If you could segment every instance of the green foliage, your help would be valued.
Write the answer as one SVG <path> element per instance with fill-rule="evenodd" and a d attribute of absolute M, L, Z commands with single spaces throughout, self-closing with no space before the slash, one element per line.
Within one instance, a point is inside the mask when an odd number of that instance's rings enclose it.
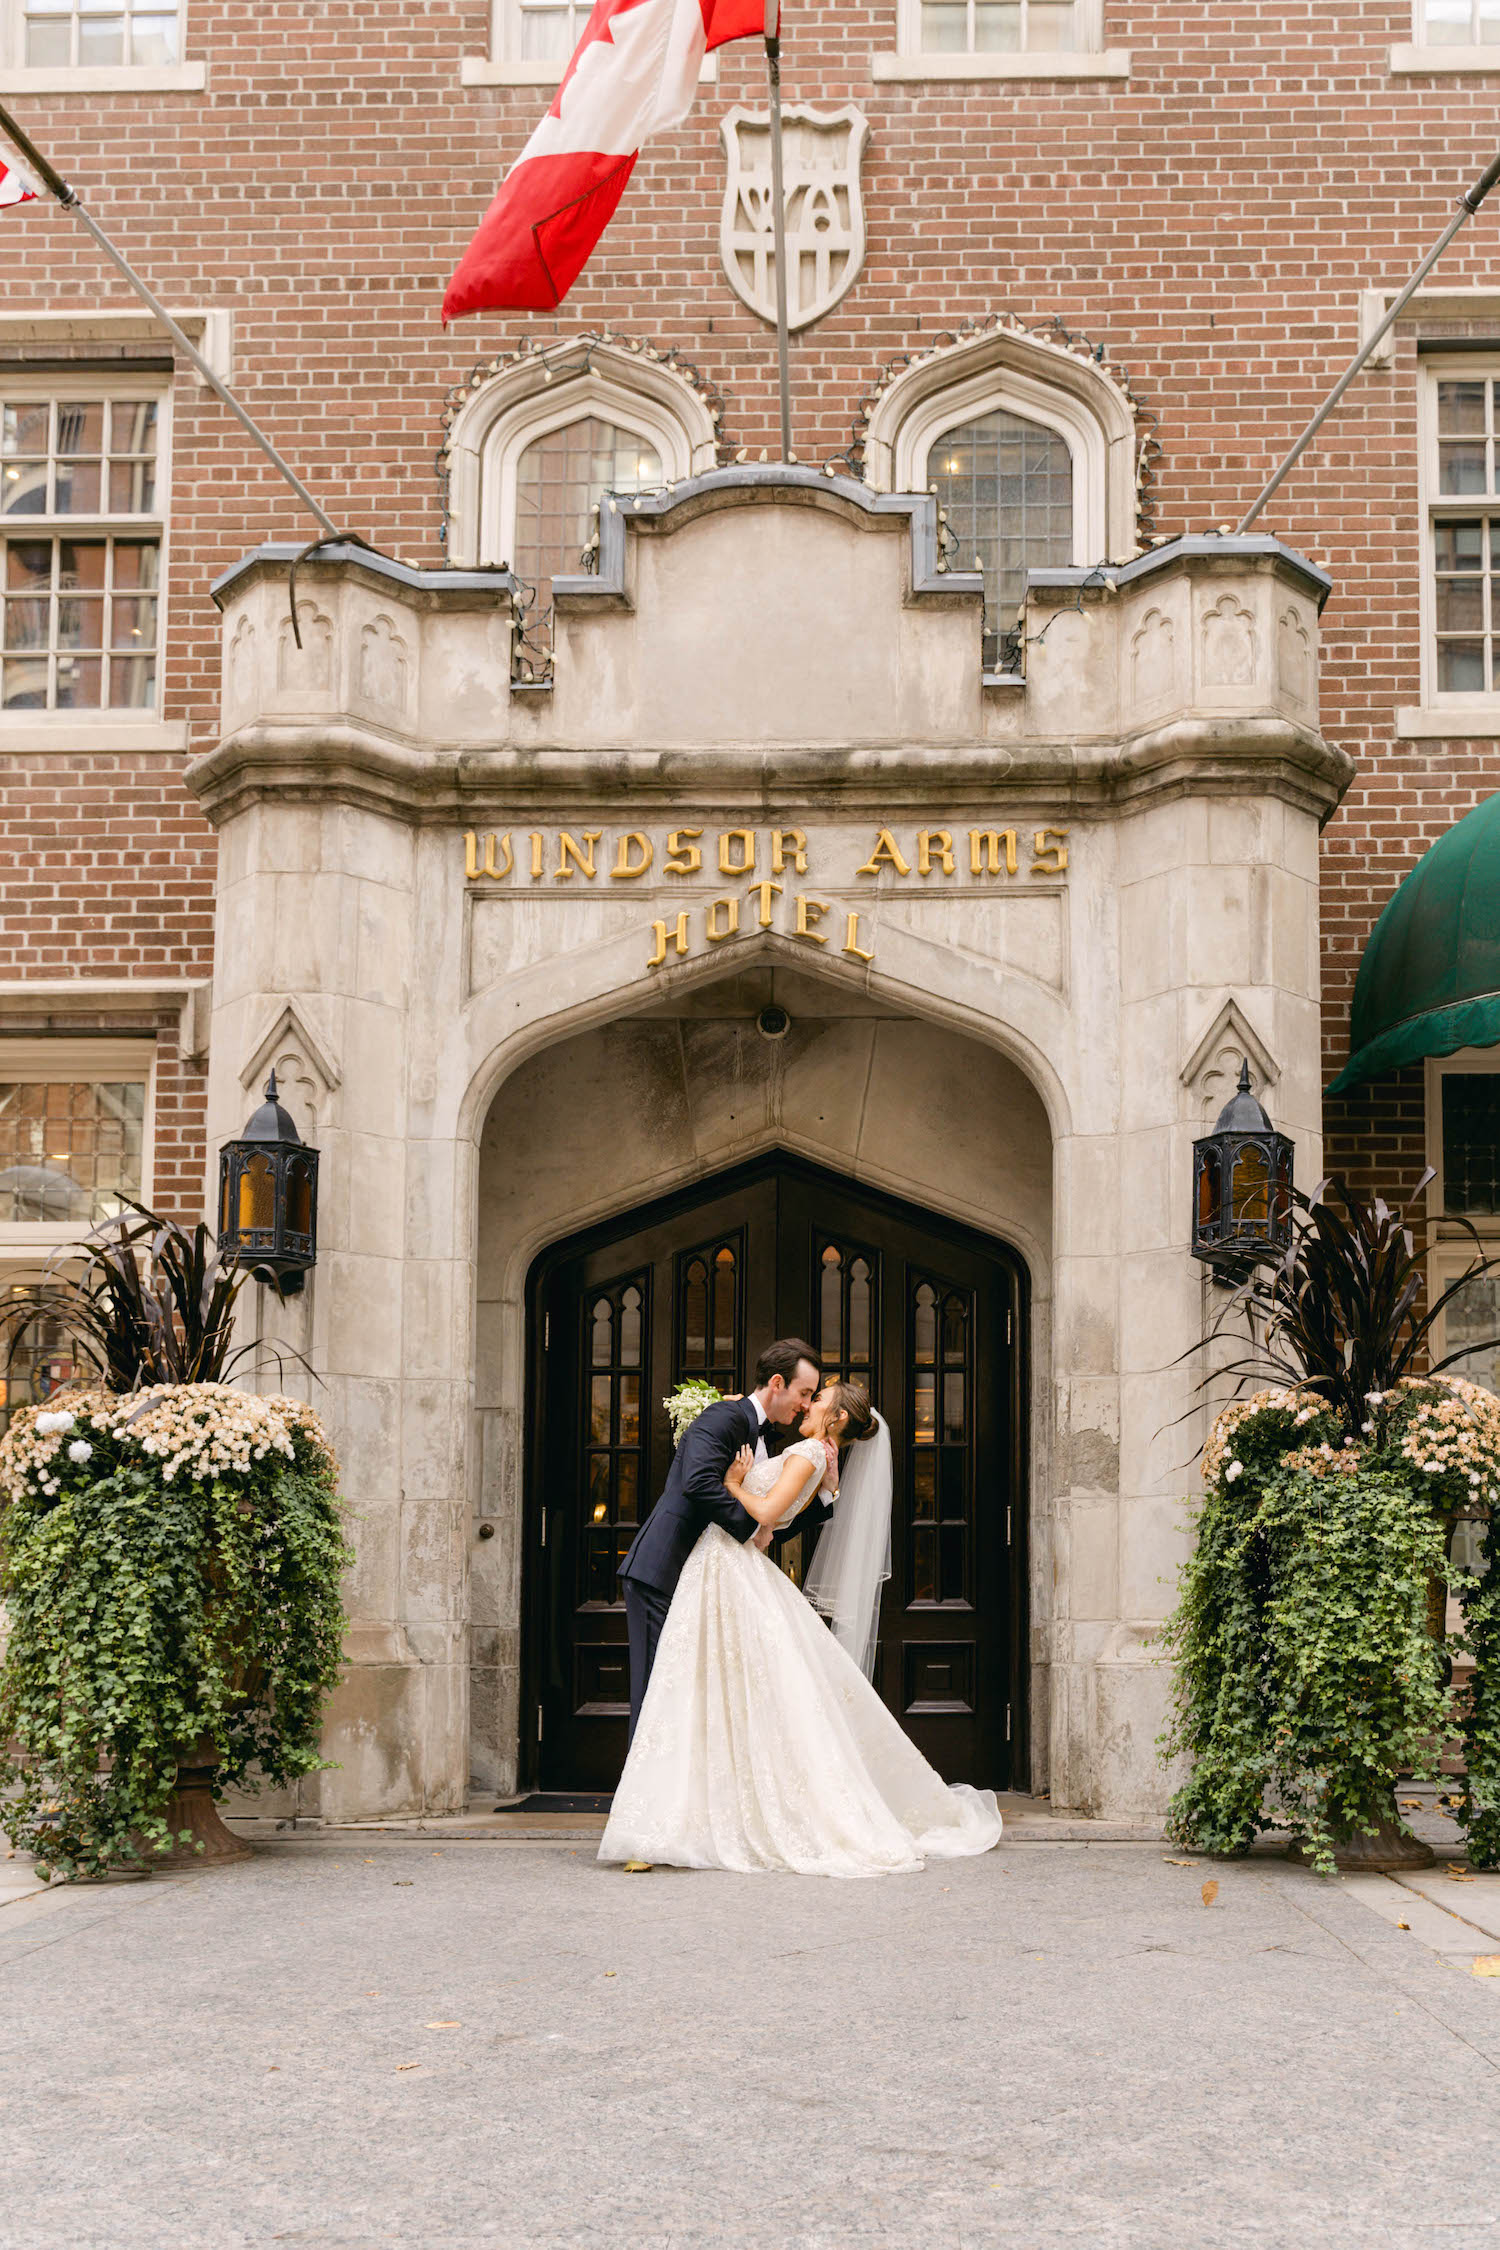
<path fill-rule="evenodd" d="M 1405 1211 L 1360 1195 L 1340 1179 L 1325 1179 L 1307 1197 L 1296 1194 L 1289 1244 L 1282 1256 L 1253 1273 L 1229 1298 L 1213 1330 L 1217 1338 L 1244 1315 L 1249 1325 L 1251 1352 L 1227 1371 L 1246 1380 L 1274 1381 L 1317 1394 L 1338 1414 L 1346 1430 L 1358 1431 L 1366 1417 L 1368 1397 L 1391 1392 L 1416 1370 L 1426 1355 L 1433 1324 L 1460 1290 L 1500 1262 L 1480 1255 L 1477 1234 L 1468 1220 L 1449 1220 L 1472 1236 L 1476 1252 L 1461 1278 L 1424 1306 L 1426 1246 L 1416 1244 L 1426 1222 L 1409 1223 Z M 1436 1372 L 1478 1348 L 1472 1343 L 1437 1364 Z M 1417 1185 L 1418 1198 L 1433 1174 L 1427 1171 Z"/>
<path fill-rule="evenodd" d="M 1221 1413 L 1204 1450 L 1205 1493 L 1196 1538 L 1163 1639 L 1175 1666 L 1174 1713 L 1162 1753 L 1192 1758 L 1192 1773 L 1171 1802 L 1170 1827 L 1177 1840 L 1214 1852 L 1243 1851 L 1262 1828 L 1287 1826 L 1323 1873 L 1331 1870 L 1333 1846 L 1389 1817 L 1396 1774 L 1436 1777 L 1443 1746 L 1457 1736 L 1466 1751 L 1469 1854 L 1480 1865 L 1500 1861 L 1500 1571 L 1472 1579 L 1450 1568 L 1447 1548 L 1460 1513 L 1487 1519 L 1487 1542 L 1500 1486 L 1500 1399 L 1461 1378 L 1427 1376 L 1369 1396 L 1353 1432 L 1309 1389 L 1262 1393 Z M 1476 1673 L 1470 1694 L 1457 1698 L 1448 1686 L 1450 1649 L 1436 1624 L 1450 1590 L 1461 1596 Z"/>
<path fill-rule="evenodd" d="M 307 1364 L 290 1347 L 247 1344 L 233 1348 L 234 1307 L 252 1269 L 218 1254 L 205 1224 L 188 1230 L 130 1201 L 127 1212 L 106 1221 L 52 1262 L 44 1288 L 0 1305 L 0 1334 L 9 1334 L 9 1362 L 30 1330 L 48 1319 L 63 1324 L 86 1363 L 102 1374 L 112 1390 L 125 1393 L 144 1386 L 221 1381 L 248 1352 L 260 1349 Z"/>
<path fill-rule="evenodd" d="M 0 1585 L 10 1629 L 0 1680 L 0 1824 L 11 1840 L 65 1875 L 94 1874 L 169 1847 L 162 1811 L 179 1763 L 203 1737 L 217 1746 L 220 1782 L 258 1787 L 319 1769 L 319 1714 L 341 1671 L 341 1576 L 349 1562 L 333 1463 L 313 1413 L 296 1403 L 201 1387 L 148 1394 L 145 1403 L 98 1393 L 64 1397 L 69 1413 L 18 1415 L 0 1449 Z"/>

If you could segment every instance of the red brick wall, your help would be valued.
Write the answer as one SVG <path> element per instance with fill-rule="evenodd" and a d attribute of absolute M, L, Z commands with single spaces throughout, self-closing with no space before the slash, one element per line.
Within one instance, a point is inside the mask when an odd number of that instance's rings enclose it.
<path fill-rule="evenodd" d="M 1408 0 L 1105 1 L 1106 44 L 1131 51 L 1129 81 L 872 84 L 869 55 L 895 48 L 895 1 L 788 0 L 783 74 L 788 101 L 857 102 L 872 125 L 864 170 L 869 256 L 851 296 L 792 343 L 796 450 L 818 460 L 846 444 L 857 401 L 888 359 L 970 315 L 1054 315 L 1102 340 L 1161 422 L 1160 531 L 1232 523 L 1354 345 L 1359 289 L 1402 278 L 1493 149 L 1500 71 L 1477 78 L 1391 78 L 1387 50 L 1411 37 Z M 435 454 L 445 393 L 472 365 L 523 338 L 604 324 L 680 346 L 724 392 L 730 442 L 775 447 L 774 353 L 769 332 L 732 297 L 717 261 L 721 113 L 765 98 L 758 48 L 727 48 L 688 125 L 644 155 L 600 255 L 556 320 L 480 318 L 445 336 L 436 318 L 443 284 L 500 175 L 546 102 L 540 89 L 463 89 L 459 57 L 487 50 L 488 0 L 321 0 L 318 6 L 189 0 L 188 55 L 208 64 L 207 95 L 14 97 L 17 111 L 170 303 L 232 309 L 236 383 L 337 519 L 414 562 L 440 559 Z M 1415 346 L 1407 339 L 1393 368 L 1369 374 L 1273 506 L 1268 526 L 1328 566 L 1337 584 L 1325 618 L 1324 723 L 1360 763 L 1356 785 L 1326 836 L 1327 1065 L 1342 1059 L 1352 974 L 1375 912 L 1430 840 L 1500 780 L 1500 745 L 1396 742 L 1394 711 L 1419 699 Z M 213 846 L 167 761 L 46 760 L 25 766 L 44 840 L 3 886 L 7 973 L 208 967 Z M 215 730 L 217 637 L 208 581 L 252 544 L 312 529 L 212 396 L 178 379 L 166 716 L 187 720 L 199 748 Z M 81 308 L 129 302 L 73 220 L 41 204 L 0 218 L 7 303 Z M 1404 1085 L 1330 1113 L 1331 1154 L 1411 1171 L 1421 1101 Z M 1486 210 L 1442 269 L 1453 285 L 1494 278 L 1498 217 Z"/>

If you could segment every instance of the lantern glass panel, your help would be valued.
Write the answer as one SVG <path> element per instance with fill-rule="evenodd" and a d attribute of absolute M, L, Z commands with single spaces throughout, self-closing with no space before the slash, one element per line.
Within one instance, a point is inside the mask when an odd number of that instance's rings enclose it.
<path fill-rule="evenodd" d="M 1200 1239 L 1212 1239 L 1217 1235 L 1222 1211 L 1222 1177 L 1219 1150 L 1210 1146 L 1200 1153 L 1197 1188 L 1197 1225 Z"/>
<path fill-rule="evenodd" d="M 305 1236 L 311 1234 L 311 1170 L 304 1160 L 294 1158 L 287 1168 L 285 1225 L 288 1232 Z"/>
<path fill-rule="evenodd" d="M 260 1153 L 249 1158 L 240 1176 L 238 1229 L 243 1234 L 255 1231 L 271 1231 L 275 1224 L 275 1178 L 269 1159 Z"/>
<path fill-rule="evenodd" d="M 1246 1143 L 1237 1150 L 1232 1167 L 1230 1222 L 1234 1233 L 1250 1233 L 1262 1238 L 1269 1236 L 1271 1171 L 1267 1151 L 1259 1143 Z"/>

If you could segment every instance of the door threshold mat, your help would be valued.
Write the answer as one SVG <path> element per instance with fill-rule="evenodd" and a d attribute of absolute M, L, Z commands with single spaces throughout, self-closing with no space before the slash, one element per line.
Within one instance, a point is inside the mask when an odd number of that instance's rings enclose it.
<path fill-rule="evenodd" d="M 515 1813 L 559 1814 L 564 1813 L 607 1815 L 612 1805 L 612 1793 L 575 1793 L 535 1792 L 514 1803 L 496 1807 L 496 1812 Z"/>

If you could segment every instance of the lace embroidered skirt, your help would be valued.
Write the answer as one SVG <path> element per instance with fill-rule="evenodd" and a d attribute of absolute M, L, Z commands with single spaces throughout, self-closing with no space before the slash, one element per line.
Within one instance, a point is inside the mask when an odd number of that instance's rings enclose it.
<path fill-rule="evenodd" d="M 712 1526 L 702 1534 L 682 1574 L 662 1633 L 644 1707 L 598 1856 L 609 1863 L 630 1859 L 746 1873 L 775 1870 L 849 1878 L 917 1870 L 928 1857 L 960 1857 L 987 1851 L 999 1841 L 1002 1824 L 994 1793 L 943 1782 L 909 1740 L 861 1672 L 787 1577 L 766 1557 Z"/>

